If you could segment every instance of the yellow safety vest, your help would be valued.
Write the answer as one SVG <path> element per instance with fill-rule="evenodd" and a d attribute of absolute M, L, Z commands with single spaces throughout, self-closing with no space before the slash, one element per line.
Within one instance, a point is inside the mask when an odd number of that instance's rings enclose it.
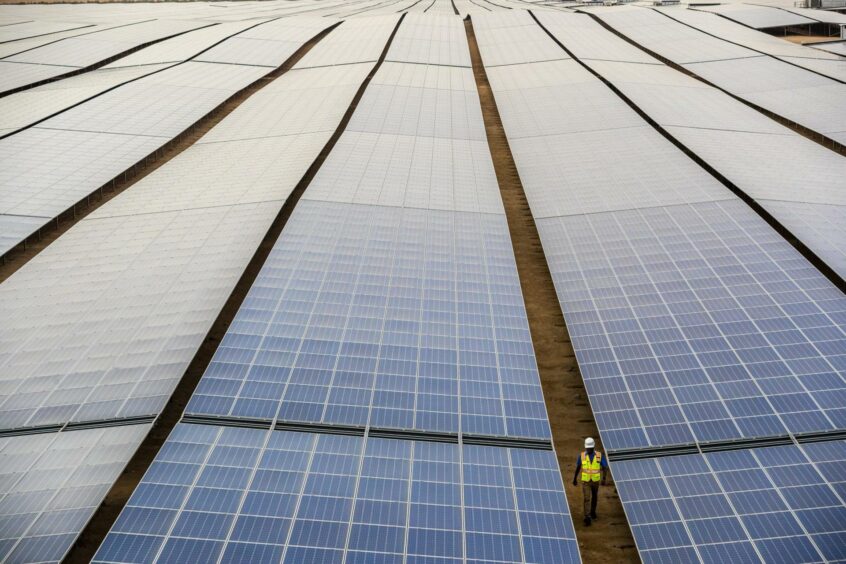
<path fill-rule="evenodd" d="M 583 482 L 600 481 L 601 461 L 601 453 L 597 451 L 594 454 L 594 458 L 592 462 L 586 452 L 581 452 L 581 457 L 582 461 L 581 466 L 582 473 L 581 474 L 581 478 Z"/>

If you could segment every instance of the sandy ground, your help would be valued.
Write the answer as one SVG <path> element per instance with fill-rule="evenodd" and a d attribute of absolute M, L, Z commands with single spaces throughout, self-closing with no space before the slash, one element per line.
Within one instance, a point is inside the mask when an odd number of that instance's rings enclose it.
<path fill-rule="evenodd" d="M 800 44 L 810 44 L 822 42 L 826 42 L 835 41 L 839 39 L 837 36 L 819 36 L 797 35 L 790 36 L 785 36 L 780 38 L 790 42 Z"/>
<path fill-rule="evenodd" d="M 611 479 L 608 486 L 602 488 L 598 509 L 600 519 L 588 528 L 581 523 L 582 505 L 581 489 L 571 486 L 575 463 L 586 436 L 599 437 L 539 238 L 482 64 L 471 23 L 465 21 L 476 80 L 478 88 L 491 152 L 507 215 L 531 331 L 554 441 L 583 558 L 585 563 L 640 562 L 619 497 Z"/>

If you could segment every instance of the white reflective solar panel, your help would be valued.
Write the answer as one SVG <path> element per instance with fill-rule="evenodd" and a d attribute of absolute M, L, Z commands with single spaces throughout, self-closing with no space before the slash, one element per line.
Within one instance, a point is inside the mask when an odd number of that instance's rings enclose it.
<path fill-rule="evenodd" d="M 386 58 L 386 61 L 471 67 L 470 55 L 463 23 L 459 18 L 453 15 L 439 16 L 426 14 L 410 14 L 404 18 L 403 22 L 394 39 Z M 446 6 L 452 14 L 451 0 L 441 0 L 440 5 Z"/>
<path fill-rule="evenodd" d="M 60 562 L 108 492 L 151 427 L 147 424 L 118 427 L 0 438 L 0 523 L 0 558 L 5 562 Z"/>
<path fill-rule="evenodd" d="M 169 20 L 154 20 L 68 38 L 9 57 L 7 61 L 78 67 L 85 67 L 145 43 L 208 25 L 200 22 Z"/>
<path fill-rule="evenodd" d="M 142 67 L 134 67 L 122 69 L 100 69 L 16 93 L 0 99 L 0 129 L 14 130 L 30 125 L 115 86 L 167 67 L 167 65 L 149 65 Z"/>
<path fill-rule="evenodd" d="M 843 243 L 846 232 L 846 206 L 838 205 L 805 203 L 798 201 L 781 201 L 761 198 L 758 202 L 792 233 L 798 237 L 830 267 L 842 277 L 846 277 L 846 247 Z"/>
<path fill-rule="evenodd" d="M 9 42 L 39 36 L 51 35 L 58 32 L 83 29 L 91 24 L 72 22 L 34 21 L 25 21 L 0 27 L 0 42 Z"/>
<path fill-rule="evenodd" d="M 622 6 L 611 9 L 594 9 L 590 10 L 605 22 L 639 44 L 679 64 L 708 61 L 718 61 L 762 56 L 755 51 L 718 39 L 710 37 L 699 31 L 679 23 L 652 9 L 633 6 Z"/>
<path fill-rule="evenodd" d="M 0 63 L 0 91 L 7 91 L 61 75 L 76 70 L 72 67 L 52 66 L 46 65 L 9 62 L 3 59 Z"/>
<path fill-rule="evenodd" d="M 543 11 L 536 14 L 540 22 L 559 39 L 567 38 L 566 47 L 577 57 L 581 59 L 593 59 L 613 61 L 624 61 L 654 65 L 657 61 L 639 49 L 631 49 L 631 45 L 620 37 L 609 33 L 597 22 L 587 15 L 556 11 Z"/>
<path fill-rule="evenodd" d="M 699 6 L 695 9 L 715 13 L 750 27 L 758 29 L 805 25 L 815 23 L 815 20 L 775 7 L 761 5 L 743 4 L 735 4 L 707 5 Z M 675 16 L 687 11 L 682 8 L 666 12 Z"/>
<path fill-rule="evenodd" d="M 62 39 L 67 37 L 71 37 L 93 33 L 121 25 L 126 25 L 133 22 L 124 21 L 119 24 L 114 22 L 110 23 L 96 24 L 41 36 L 0 43 L 0 59 L 45 45 Z"/>
<path fill-rule="evenodd" d="M 0 255 L 5 253 L 41 228 L 49 218 L 41 217 L 0 214 Z"/>
<path fill-rule="evenodd" d="M 227 38 L 257 24 L 255 20 L 239 22 L 223 23 L 198 29 L 163 41 L 147 47 L 109 64 L 104 68 L 113 68 L 174 62 L 180 62 L 192 58 L 202 51 Z"/>
<path fill-rule="evenodd" d="M 322 41 L 313 48 L 296 64 L 294 68 L 305 68 L 377 61 L 397 23 L 399 16 L 395 15 L 353 19 L 343 23 L 326 37 L 333 41 Z"/>
<path fill-rule="evenodd" d="M 490 213 L 503 213 L 501 201 L 487 143 L 480 141 L 371 133 L 346 132 L 342 137 L 310 185 L 304 199 L 362 204 Z"/>
<path fill-rule="evenodd" d="M 667 10 L 662 12 L 679 21 L 725 40 L 733 42 L 779 58 L 800 67 L 815 71 L 841 81 L 846 81 L 846 60 L 834 54 L 822 52 L 775 37 L 727 20 L 721 16 L 692 10 Z M 786 14 L 790 13 L 779 10 L 775 10 Z"/>
<path fill-rule="evenodd" d="M 512 139 L 510 143 L 533 214 L 537 218 L 696 202 L 723 200 L 734 197 L 725 188 L 650 127 L 644 126 L 622 130 L 604 130 Z"/>
<path fill-rule="evenodd" d="M 42 216 L 52 218 L 87 196 L 163 144 L 167 140 L 163 138 L 86 132 L 31 128 L 0 141 L 0 162 L 5 163 L 0 169 L 0 213 Z"/>
<path fill-rule="evenodd" d="M 521 63 L 568 59 L 567 53 L 558 47 L 535 22 L 527 11 L 513 11 L 473 16 L 474 30 L 484 64 L 488 68 L 503 65 L 509 65 Z"/>
<path fill-rule="evenodd" d="M 336 100 L 351 99 L 372 67 L 372 62 L 334 67 L 323 67 L 311 69 L 293 69 L 251 96 L 248 104 L 241 105 L 236 117 L 227 117 L 199 140 L 198 144 L 289 135 L 322 131 L 333 131 L 347 109 Z"/>
<path fill-rule="evenodd" d="M 266 74 L 267 70 L 244 65 L 224 65 L 195 62 L 187 62 L 122 86 L 40 124 L 38 128 L 99 132 L 129 135 L 171 138 L 176 136 L 230 96 Z"/>

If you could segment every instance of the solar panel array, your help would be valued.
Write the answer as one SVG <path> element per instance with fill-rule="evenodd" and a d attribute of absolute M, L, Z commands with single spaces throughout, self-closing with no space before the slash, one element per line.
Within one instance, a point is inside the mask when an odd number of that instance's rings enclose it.
<path fill-rule="evenodd" d="M 579 559 L 572 526 L 554 453 L 545 451 L 401 440 L 180 424 L 176 427 L 94 558 L 94 562 L 179 562 L 188 559 L 227 562 L 444 562 L 573 562 Z"/>
<path fill-rule="evenodd" d="M 749 28 L 717 15 L 693 10 L 664 11 L 664 13 L 678 21 L 725 40 L 733 42 L 792 64 L 813 71 L 842 82 L 846 79 L 846 60 L 834 54 L 816 52 L 807 48 Z M 777 10 L 788 17 L 806 19 L 784 11 Z"/>
<path fill-rule="evenodd" d="M 69 37 L 4 57 L 0 61 L 0 93 L 22 87 L 87 67 L 149 42 L 162 39 L 208 25 L 200 22 L 168 20 L 151 20 Z"/>
<path fill-rule="evenodd" d="M 269 72 L 265 64 L 280 65 L 303 44 L 331 23 L 307 19 L 286 27 L 273 21 L 269 24 L 282 39 L 272 57 L 258 52 L 236 64 L 216 64 L 205 62 L 188 61 L 125 84 L 0 141 L 0 159 L 7 164 L 0 173 L 0 215 L 28 218 L 26 225 L 41 227 L 163 146 L 233 95 Z M 240 46 L 229 43 L 237 38 L 229 38 L 203 56 L 229 52 L 236 54 Z M 4 253 L 24 239 L 19 237 L 0 250 Z M 36 229 L 32 230 L 21 234 L 29 237 Z M 246 31 L 253 34 L 262 26 Z"/>
<path fill-rule="evenodd" d="M 726 94 L 695 79 L 673 70 L 630 44 L 626 43 L 588 17 L 572 14 L 541 14 L 538 18 L 559 40 L 590 68 L 618 88 L 637 106 L 675 138 L 766 209 L 829 266 L 842 276 L 846 276 L 846 251 L 840 243 L 846 235 L 843 219 L 846 215 L 846 159 L 777 123 Z M 800 185 L 796 178 L 814 178 L 813 182 Z"/>
<path fill-rule="evenodd" d="M 658 459 L 614 462 L 616 484 L 644 562 L 714 562 L 730 560 L 749 562 L 837 562 L 846 557 L 846 477 L 846 441 L 829 442 L 680 456 Z"/>
<path fill-rule="evenodd" d="M 488 68 L 488 74 L 542 241 L 605 446 L 610 450 L 839 429 L 845 424 L 839 396 L 843 393 L 844 297 L 761 219 L 676 149 L 653 149 L 663 139 L 650 128 L 641 126 L 643 136 L 654 141 L 629 143 L 627 156 L 604 157 L 616 127 L 631 142 L 637 116 L 618 98 L 591 96 L 595 111 L 578 113 L 586 123 L 564 123 L 560 132 L 542 131 L 542 141 L 526 149 L 521 108 L 533 108 L 537 123 L 555 124 L 555 118 L 541 115 L 550 96 L 563 105 L 581 97 L 588 86 L 607 88 L 572 61 Z M 640 194 L 630 202 L 619 197 L 633 188 L 603 192 L 622 177 L 636 179 Z M 531 76 L 534 70 L 559 83 L 544 90 L 510 75 Z M 543 172 L 557 160 L 553 155 L 567 155 L 566 172 Z M 518 108 L 513 98 L 500 93 L 518 89 L 522 94 Z M 493 42 L 497 28 L 476 27 Z M 676 161 L 685 174 L 668 175 Z M 647 164 L 660 154 L 661 166 Z M 690 189 L 698 184 L 705 188 L 698 195 Z M 561 68 L 557 74 L 545 68 L 553 64 Z"/>
<path fill-rule="evenodd" d="M 290 421 L 548 439 L 549 431 L 506 223 L 487 146 L 478 99 L 470 68 L 386 62 L 375 75 L 339 142 L 310 185 L 227 334 L 187 409 L 190 414 L 273 419 Z M 392 49 L 387 58 L 403 58 Z"/>
<path fill-rule="evenodd" d="M 701 454 L 702 450 L 738 448 L 820 432 L 834 438 L 846 428 L 846 298 L 757 215 L 651 129 L 638 124 L 639 117 L 596 78 L 573 61 L 527 62 L 486 69 L 551 271 L 594 414 L 639 551 L 644 562 L 714 562 L 727 560 L 773 562 L 832 561 L 844 558 L 843 442 L 832 442 Z M 642 56 L 580 15 L 538 14 L 538 18 L 587 64 L 616 84 L 672 131 L 685 128 L 699 134 L 696 121 L 713 125 L 745 114 L 737 109 L 720 114 L 727 104 Z M 490 26 L 484 17 L 473 17 L 484 59 L 502 31 L 502 17 Z M 749 115 L 746 123 L 758 126 L 758 137 L 786 137 L 765 120 Z M 688 95 L 699 112 L 698 116 L 677 99 Z M 685 449 L 699 454 L 671 455 Z"/>
<path fill-rule="evenodd" d="M 385 62 L 374 76 L 342 136 L 299 202 L 216 352 L 186 409 L 186 421 L 205 421 L 205 425 L 179 424 L 95 557 L 95 562 L 177 561 L 192 553 L 223 561 L 430 562 L 574 562 L 579 556 L 550 434 L 508 231 L 482 127 L 482 118 L 470 68 L 439 64 L 445 53 L 457 53 L 455 45 L 408 54 L 402 43 L 386 59 L 416 62 Z M 433 144 L 477 144 L 475 170 L 433 157 L 424 151 Z M 481 196 L 472 200 L 438 196 L 440 179 L 465 179 Z M 402 176 L 385 170 L 393 153 L 407 142 L 413 149 Z M 414 33 L 465 40 L 453 30 L 421 29 L 422 23 L 396 37 Z M 460 20 L 432 20 L 425 25 L 461 27 Z M 498 440 L 495 447 L 471 443 Z M 348 437 L 331 434 L 347 428 Z M 244 424 L 266 429 L 238 429 Z M 376 178 L 395 178 L 375 185 Z"/>
<path fill-rule="evenodd" d="M 558 293 L 592 406 L 640 554 L 645 562 L 846 561 L 846 426 L 846 298 L 749 208 L 644 120 L 589 70 L 612 82 L 668 133 L 754 198 L 838 272 L 844 269 L 841 159 L 712 87 L 674 71 L 583 15 L 562 12 L 566 4 L 509 0 L 328 0 L 320 3 L 231 2 L 19 7 L 0 12 L 0 91 L 50 82 L 0 98 L 0 251 L 8 251 L 75 203 L 135 165 L 308 44 L 310 49 L 295 67 L 259 90 L 192 146 L 89 214 L 0 285 L 0 559 L 12 562 L 61 562 L 156 420 L 281 209 L 339 126 L 345 127 L 292 213 L 178 423 L 96 554 L 96 562 L 537 562 L 579 562 L 579 551 L 551 437 L 507 223 L 491 159 L 462 17 L 469 13 Z M 636 41 L 737 95 L 838 141 L 845 133 L 841 83 L 842 65 L 836 55 L 783 42 L 703 12 L 587 7 Z M 54 80 L 152 42 L 148 47 L 71 78 Z M 573 57 L 547 36 L 528 9 L 572 51 Z M 758 18 L 758 7 L 715 10 Z M 782 10 L 781 18 L 814 20 L 812 13 Z M 343 117 L 364 83 L 368 85 L 348 122 Z M 324 38 L 311 39 L 345 19 Z M 796 176 L 815 179 L 797 188 Z"/>
<path fill-rule="evenodd" d="M 627 6 L 613 9 L 593 8 L 589 10 L 604 22 L 636 43 L 683 67 L 698 76 L 734 95 L 840 143 L 846 142 L 846 109 L 841 102 L 846 94 L 846 85 L 767 55 L 707 34 L 674 20 L 669 13 L 641 7 Z"/>
<path fill-rule="evenodd" d="M 15 427 L 86 425 L 105 419 L 153 418 L 166 403 L 261 240 L 287 198 L 334 131 L 373 63 L 327 69 L 293 69 L 251 97 L 195 144 L 84 219 L 0 285 L 0 309 L 4 322 L 0 331 L 3 354 L 1 425 L 3 432 Z M 92 490 L 74 520 L 62 524 L 62 538 L 38 550 L 30 546 L 19 561 L 60 560 L 108 490 L 108 485 Z M 111 485 L 146 433 L 148 426 L 122 427 L 140 429 L 133 441 L 114 453 L 115 472 L 103 479 Z M 1 530 L 18 531 L 28 517 L 13 502 L 0 509 Z M 91 443 L 91 432 L 75 430 L 53 434 L 61 444 L 74 438 Z M 20 470 L 23 479 L 31 482 L 38 495 L 47 495 L 37 472 Z M 83 467 L 84 460 L 72 459 L 64 475 Z M 47 450 L 47 445 L 31 443 L 35 453 Z M 10 439 L 27 445 L 30 436 Z M 321 119 L 309 121 L 319 110 Z"/>

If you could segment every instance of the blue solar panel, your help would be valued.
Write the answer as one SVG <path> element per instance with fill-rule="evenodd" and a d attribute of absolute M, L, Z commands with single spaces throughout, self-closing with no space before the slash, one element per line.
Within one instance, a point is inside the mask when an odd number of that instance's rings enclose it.
<path fill-rule="evenodd" d="M 276 419 L 286 421 L 548 439 L 550 433 L 507 225 L 504 215 L 345 204 L 302 200 L 297 207 L 220 346 L 188 406 L 189 414 Z"/>
<path fill-rule="evenodd" d="M 654 459 L 614 462 L 615 480 L 643 562 L 715 562 L 719 561 L 808 562 L 834 561 L 846 558 L 846 441 L 836 441 L 796 446 L 771 447 Z"/>
<path fill-rule="evenodd" d="M 179 424 L 168 439 L 94 558 L 95 562 L 182 562 L 189 561 L 252 562 L 439 562 L 524 562 L 549 563 L 578 562 L 579 555 L 555 454 L 547 451 L 400 440 Z"/>
<path fill-rule="evenodd" d="M 846 428 L 846 333 L 846 297 L 739 200 L 541 219 L 538 226 L 589 396 L 606 448 L 615 449 L 771 436 Z"/>

